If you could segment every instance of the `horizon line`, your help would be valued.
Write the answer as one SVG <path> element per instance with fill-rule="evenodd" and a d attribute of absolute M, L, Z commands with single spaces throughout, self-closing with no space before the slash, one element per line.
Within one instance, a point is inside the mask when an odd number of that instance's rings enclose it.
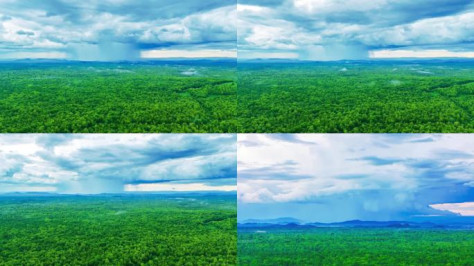
<path fill-rule="evenodd" d="M 5 58 L 0 60 L 0 62 L 6 62 L 37 61 L 49 61 L 72 62 L 102 62 L 106 63 L 115 62 L 140 62 L 145 61 L 143 62 L 158 61 L 174 61 L 172 60 L 181 61 L 195 61 L 202 60 L 225 61 L 234 61 L 238 59 L 234 57 L 197 57 L 193 58 L 183 57 L 170 57 L 168 58 L 145 58 L 131 59 L 109 60 L 82 60 L 78 59 L 58 58 L 13 58 L 9 59 Z"/>
<path fill-rule="evenodd" d="M 116 60 L 83 60 L 59 58 L 26 58 L 4 59 L 0 59 L 0 63 L 10 63 L 15 62 L 22 63 L 26 61 L 37 62 L 39 61 L 52 63 L 53 62 L 67 62 L 90 63 L 131 63 L 150 62 L 183 61 L 221 61 L 234 62 L 245 61 L 249 62 L 256 61 L 260 62 L 269 61 L 292 62 L 308 63 L 313 62 L 325 63 L 332 62 L 358 62 L 381 61 L 455 61 L 474 61 L 474 58 L 468 57 L 439 57 L 423 58 L 419 57 L 389 58 L 375 58 L 353 59 L 320 60 L 301 59 L 289 58 L 246 58 L 224 57 L 215 57 L 187 58 L 185 57 L 181 58 L 172 57 L 168 58 L 148 58 L 138 59 Z"/>
<path fill-rule="evenodd" d="M 20 191 L 4 192 L 0 192 L 0 196 L 6 195 L 17 194 L 27 195 L 28 194 L 38 194 L 61 195 L 78 195 L 82 196 L 93 195 L 109 195 L 132 194 L 147 194 L 180 193 L 184 193 L 182 194 L 191 193 L 236 193 L 238 190 L 205 190 L 185 191 L 181 191 L 177 190 L 177 191 L 170 190 L 168 191 L 134 191 L 112 192 L 90 193 L 68 193 L 41 191 Z"/>
<path fill-rule="evenodd" d="M 343 220 L 330 222 L 308 221 L 304 221 L 296 218 L 288 217 L 281 217 L 283 218 L 263 219 L 253 219 L 237 220 L 237 223 L 242 225 L 249 224 L 260 224 L 283 225 L 287 225 L 294 224 L 301 225 L 322 224 L 326 225 L 346 223 L 353 222 L 361 222 L 365 223 L 369 222 L 374 223 L 402 222 L 413 223 L 426 223 L 426 221 L 422 221 L 404 220 L 359 220 L 361 219 Z M 431 217 L 450 218 L 473 219 L 474 222 L 474 216 L 450 215 L 438 215 L 434 216 L 428 216 Z M 272 220 L 277 220 L 279 219 L 292 219 L 295 221 L 288 222 L 284 221 L 280 222 L 276 221 L 272 222 Z"/>

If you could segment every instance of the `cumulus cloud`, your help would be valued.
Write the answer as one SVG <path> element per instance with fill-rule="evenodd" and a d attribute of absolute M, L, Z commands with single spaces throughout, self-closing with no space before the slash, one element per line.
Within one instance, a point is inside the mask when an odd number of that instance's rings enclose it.
<path fill-rule="evenodd" d="M 238 135 L 238 200 L 243 216 L 259 215 L 260 206 L 274 206 L 274 216 L 286 217 L 287 206 L 294 208 L 297 203 L 304 212 L 312 213 L 305 216 L 310 220 L 379 219 L 406 219 L 414 215 L 439 214 L 441 208 L 433 208 L 433 204 L 472 201 L 474 194 L 474 148 L 474 139 L 467 135 L 426 135 L 408 134 L 356 135 L 298 134 L 283 138 L 274 134 L 250 135 Z M 351 211 L 349 217 L 346 212 L 333 215 L 319 213 L 323 210 L 341 208 L 348 210 L 350 206 Z"/>
<path fill-rule="evenodd" d="M 369 53 L 369 57 L 374 58 L 474 58 L 474 52 L 456 52 L 445 50 L 424 50 L 420 51 L 414 50 L 400 50 L 381 50 L 373 51 Z"/>
<path fill-rule="evenodd" d="M 154 0 L 136 1 L 129 0 L 113 1 L 69 1 L 57 0 L 21 2 L 2 0 L 0 4 L 0 58 L 40 58 L 45 56 L 49 58 L 58 53 L 65 54 L 67 59 L 92 60 L 110 60 L 139 59 L 142 51 L 154 49 L 183 49 L 187 50 L 210 49 L 220 50 L 235 49 L 236 33 L 235 21 L 236 17 L 235 2 L 230 0 L 218 1 L 205 1 L 190 0 L 178 2 L 169 0 L 159 1 Z"/>
<path fill-rule="evenodd" d="M 464 216 L 474 216 L 474 202 L 464 202 L 462 203 L 452 203 L 436 204 L 430 205 L 431 207 L 436 209 L 443 210 L 455 213 Z"/>
<path fill-rule="evenodd" d="M 431 1 L 413 1 L 377 0 L 372 1 L 352 0 L 347 1 L 337 0 L 297 0 L 263 1 L 245 0 L 238 3 L 238 36 L 239 58 L 268 58 L 267 54 L 273 54 L 277 57 L 295 58 L 309 60 L 367 59 L 370 52 L 382 49 L 426 50 L 433 49 L 463 52 L 472 51 L 474 27 L 473 19 L 474 3 L 470 0 L 445 1 L 441 0 Z"/>
<path fill-rule="evenodd" d="M 169 134 L 159 135 L 155 134 L 145 135 L 126 134 L 122 135 L 54 135 L 4 135 L 0 137 L 0 158 L 2 162 L 0 169 L 0 192 L 29 191 L 52 191 L 62 193 L 88 193 L 121 192 L 126 188 L 135 187 L 137 191 L 147 186 L 150 191 L 157 184 L 161 184 L 163 188 L 179 187 L 185 184 L 187 189 L 196 188 L 226 190 L 230 187 L 235 187 L 236 179 L 235 135 L 215 135 Z"/>

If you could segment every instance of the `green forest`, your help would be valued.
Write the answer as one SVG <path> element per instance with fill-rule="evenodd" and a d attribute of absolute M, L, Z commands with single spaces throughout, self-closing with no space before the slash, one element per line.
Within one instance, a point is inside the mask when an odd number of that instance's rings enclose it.
<path fill-rule="evenodd" d="M 240 127 L 239 132 L 260 133 L 300 133 L 304 132 L 341 133 L 385 133 L 474 132 L 474 62 L 470 61 L 347 61 L 338 62 L 278 63 L 238 62 L 238 115 Z"/>
<path fill-rule="evenodd" d="M 470 266 L 474 260 L 474 230 L 422 229 L 392 228 L 321 228 L 299 229 L 282 229 L 268 228 L 255 230 L 256 229 L 238 229 L 238 265 L 461 265 Z"/>
<path fill-rule="evenodd" d="M 0 196 L 0 265 L 235 265 L 237 252 L 236 205 L 235 194 L 214 195 L 173 193 L 168 195 L 111 195 L 89 196 Z"/>
<path fill-rule="evenodd" d="M 46 62 L 38 63 L 30 62 L 0 63 L 0 132 L 14 133 L 19 132 L 52 133 L 99 133 L 118 132 L 122 133 L 137 132 L 141 133 L 154 132 L 166 133 L 171 132 L 185 133 L 192 132 L 202 132 L 225 133 L 237 131 L 236 112 L 237 103 L 236 94 L 236 72 L 235 62 L 209 62 L 205 61 L 177 62 L 105 63 L 95 62 Z"/>
<path fill-rule="evenodd" d="M 0 132 L 81 133 L 135 132 L 216 133 L 297 133 L 311 132 L 332 133 L 422 133 L 474 132 L 474 64 L 470 61 L 449 62 L 437 61 L 358 61 L 291 63 L 239 62 L 238 66 L 233 62 L 193 61 L 163 61 L 110 63 L 65 61 L 61 63 L 36 63 L 32 62 L 0 63 Z"/>

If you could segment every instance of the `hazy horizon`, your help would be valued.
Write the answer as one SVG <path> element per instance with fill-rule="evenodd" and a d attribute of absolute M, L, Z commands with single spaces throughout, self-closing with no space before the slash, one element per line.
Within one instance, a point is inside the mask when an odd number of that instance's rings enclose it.
<path fill-rule="evenodd" d="M 452 216 L 441 216 L 419 217 L 412 218 L 408 219 L 394 220 L 386 219 L 388 220 L 362 220 L 358 219 L 344 220 L 339 220 L 322 222 L 317 220 L 304 220 L 293 217 L 275 217 L 263 219 L 238 219 L 238 223 L 242 224 L 251 223 L 261 223 L 280 224 L 284 225 L 294 223 L 304 225 L 316 223 L 317 224 L 325 224 L 329 225 L 334 224 L 357 222 L 370 222 L 379 223 L 400 222 L 404 222 L 416 224 L 430 223 L 441 224 L 458 223 L 462 224 L 465 223 L 474 224 L 474 216 L 467 216 L 456 215 Z"/>
<path fill-rule="evenodd" d="M 297 62 L 306 63 L 311 62 L 318 63 L 347 62 L 407 62 L 414 61 L 419 62 L 442 61 L 449 61 L 447 62 L 458 61 L 465 62 L 470 61 L 474 61 L 474 58 L 446 57 L 418 58 L 377 58 L 355 59 L 345 59 L 325 60 L 278 58 L 224 58 L 214 57 L 192 58 L 185 58 L 171 57 L 169 58 L 157 58 L 125 60 L 84 60 L 68 59 L 46 58 L 26 58 L 4 59 L 0 59 L 0 62 L 16 62 L 33 61 L 31 62 L 39 61 L 39 63 L 44 62 L 70 62 L 93 63 L 130 63 L 153 62 L 200 62 L 204 61 L 209 62 L 236 62 L 234 63 L 243 62 Z"/>

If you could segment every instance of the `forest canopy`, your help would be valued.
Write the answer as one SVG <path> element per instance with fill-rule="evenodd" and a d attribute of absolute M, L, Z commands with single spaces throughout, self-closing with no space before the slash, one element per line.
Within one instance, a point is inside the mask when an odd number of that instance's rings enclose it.
<path fill-rule="evenodd" d="M 474 132 L 474 63 L 470 61 L 339 61 L 335 62 L 280 63 L 250 62 L 238 63 L 238 116 L 241 127 L 239 132 L 260 133 L 301 133 L 306 132 L 341 133 L 423 133 Z"/>
<path fill-rule="evenodd" d="M 174 132 L 181 133 L 196 132 L 231 133 L 237 131 L 236 114 L 236 84 L 235 61 L 204 61 L 163 61 L 110 63 L 90 62 L 18 62 L 0 64 L 0 132 L 69 133 L 99 133 L 118 132 L 123 133 L 138 132 L 142 133 L 155 132 L 165 133 Z"/>
<path fill-rule="evenodd" d="M 129 194 L 115 194 L 91 196 L 66 196 L 62 195 L 50 196 L 0 196 L 0 265 L 181 265 L 185 264 L 198 265 L 235 265 L 237 256 L 236 207 L 235 194 L 187 194 L 174 193 L 161 195 Z"/>

